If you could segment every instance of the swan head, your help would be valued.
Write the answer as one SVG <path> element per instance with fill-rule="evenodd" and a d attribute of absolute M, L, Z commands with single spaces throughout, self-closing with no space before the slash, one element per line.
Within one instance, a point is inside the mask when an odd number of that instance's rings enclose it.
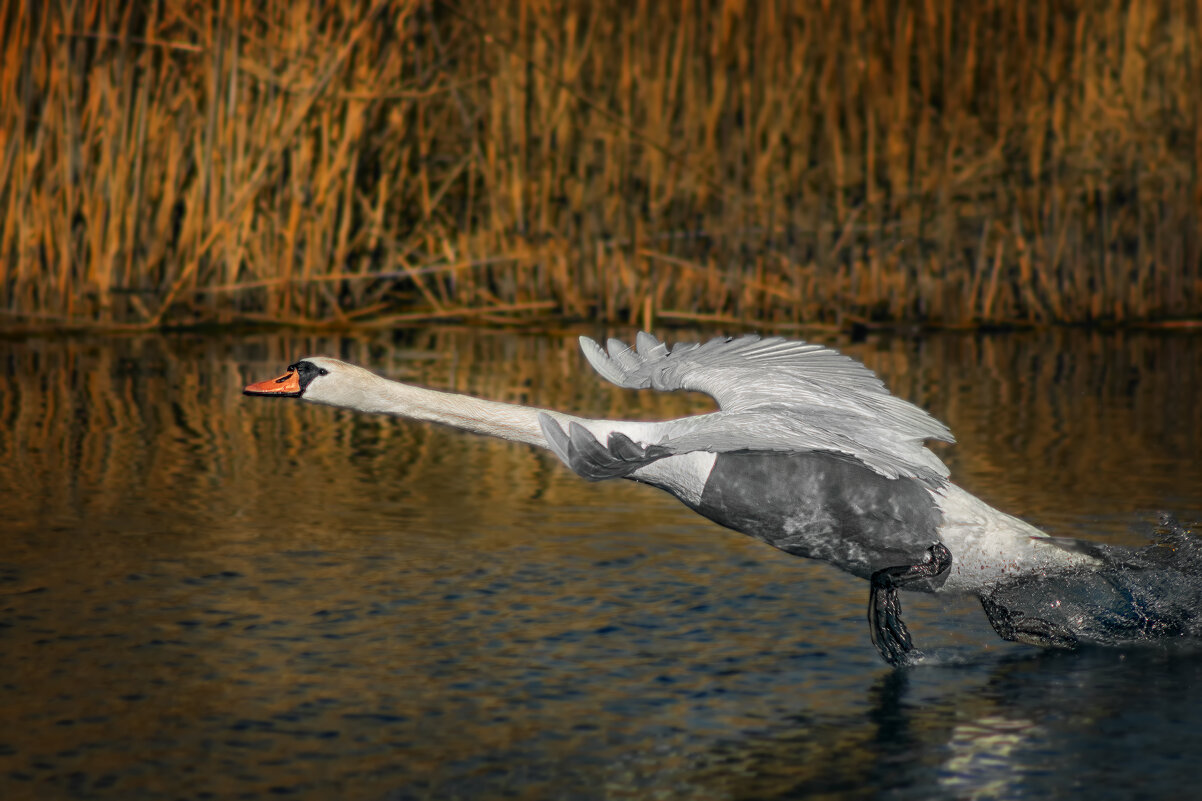
<path fill-rule="evenodd" d="M 286 373 L 279 377 L 247 385 L 243 391 L 244 395 L 296 398 L 328 405 L 356 407 L 367 388 L 379 381 L 379 377 L 360 367 L 333 358 L 315 356 L 301 359 L 288 367 Z"/>

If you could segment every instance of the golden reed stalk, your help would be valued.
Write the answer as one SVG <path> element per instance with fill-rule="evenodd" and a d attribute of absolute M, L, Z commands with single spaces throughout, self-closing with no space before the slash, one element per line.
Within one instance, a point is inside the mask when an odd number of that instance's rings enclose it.
<path fill-rule="evenodd" d="M 144 327 L 244 320 L 336 326 L 456 318 L 502 321 L 579 318 L 624 323 L 710 320 L 766 326 L 914 320 L 950 325 L 1149 320 L 1202 316 L 1201 164 L 1202 8 L 1182 0 L 1045 3 L 980 0 L 721 1 L 467 4 L 456 0 L 135 4 L 96 0 L 46 4 L 0 1 L 0 327 Z"/>

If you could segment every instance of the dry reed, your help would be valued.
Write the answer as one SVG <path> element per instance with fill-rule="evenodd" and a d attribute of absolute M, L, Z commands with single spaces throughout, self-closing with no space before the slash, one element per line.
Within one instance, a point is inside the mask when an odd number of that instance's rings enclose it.
<path fill-rule="evenodd" d="M 769 326 L 919 319 L 948 325 L 1143 320 L 1202 316 L 1200 249 L 1202 24 L 1197 6 L 1177 0 L 1112 0 L 1062 3 L 926 0 L 826 2 L 534 3 L 518 0 L 490 7 L 442 1 L 128 4 L 99 0 L 46 5 L 0 0 L 0 326 L 153 326 L 246 320 L 347 325 L 461 317 L 499 322 L 540 318 L 598 318 L 617 323 L 713 320 Z"/>

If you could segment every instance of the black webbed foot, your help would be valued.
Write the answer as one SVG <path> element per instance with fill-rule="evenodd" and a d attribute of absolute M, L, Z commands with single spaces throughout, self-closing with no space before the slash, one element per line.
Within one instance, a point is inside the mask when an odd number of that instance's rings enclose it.
<path fill-rule="evenodd" d="M 1004 640 L 1018 642 L 1033 646 L 1069 650 L 1077 648 L 1079 644 L 1077 637 L 1068 629 L 1040 618 L 1030 617 L 1017 610 L 1011 610 L 999 603 L 991 597 L 983 596 L 979 600 L 995 632 Z"/>
<path fill-rule="evenodd" d="M 874 572 L 870 579 L 870 597 L 868 609 L 868 618 L 872 642 L 886 663 L 895 666 L 905 664 L 914 658 L 912 640 L 901 616 L 900 589 L 940 575 L 952 565 L 952 554 L 942 543 L 935 543 L 927 551 L 923 562 L 913 565 L 885 568 Z"/>

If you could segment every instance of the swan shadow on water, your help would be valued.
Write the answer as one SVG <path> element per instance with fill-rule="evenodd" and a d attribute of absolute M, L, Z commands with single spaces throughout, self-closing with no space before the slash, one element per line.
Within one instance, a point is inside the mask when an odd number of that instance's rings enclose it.
<path fill-rule="evenodd" d="M 648 333 L 639 333 L 636 348 L 611 339 L 607 348 L 581 337 L 584 356 L 601 377 L 625 388 L 706 392 L 716 400 L 720 411 L 665 421 L 604 420 L 437 391 L 385 379 L 362 368 L 329 357 L 308 357 L 291 365 L 283 376 L 245 386 L 246 395 L 287 398 L 446 425 L 549 450 L 574 472 L 588 480 L 628 479 L 667 491 L 702 516 L 798 557 L 822 560 L 870 583 L 868 618 L 870 638 L 885 661 L 896 666 L 922 662 L 902 617 L 901 590 L 978 596 L 997 634 L 1008 640 L 1055 649 L 1197 635 L 1200 563 L 1195 540 L 1172 524 L 1160 542 L 1144 549 L 1127 549 L 1053 537 L 989 505 L 951 482 L 947 466 L 924 444 L 929 440 L 955 441 L 949 429 L 920 408 L 896 396 L 863 364 L 817 344 L 751 335 L 669 347 Z"/>

